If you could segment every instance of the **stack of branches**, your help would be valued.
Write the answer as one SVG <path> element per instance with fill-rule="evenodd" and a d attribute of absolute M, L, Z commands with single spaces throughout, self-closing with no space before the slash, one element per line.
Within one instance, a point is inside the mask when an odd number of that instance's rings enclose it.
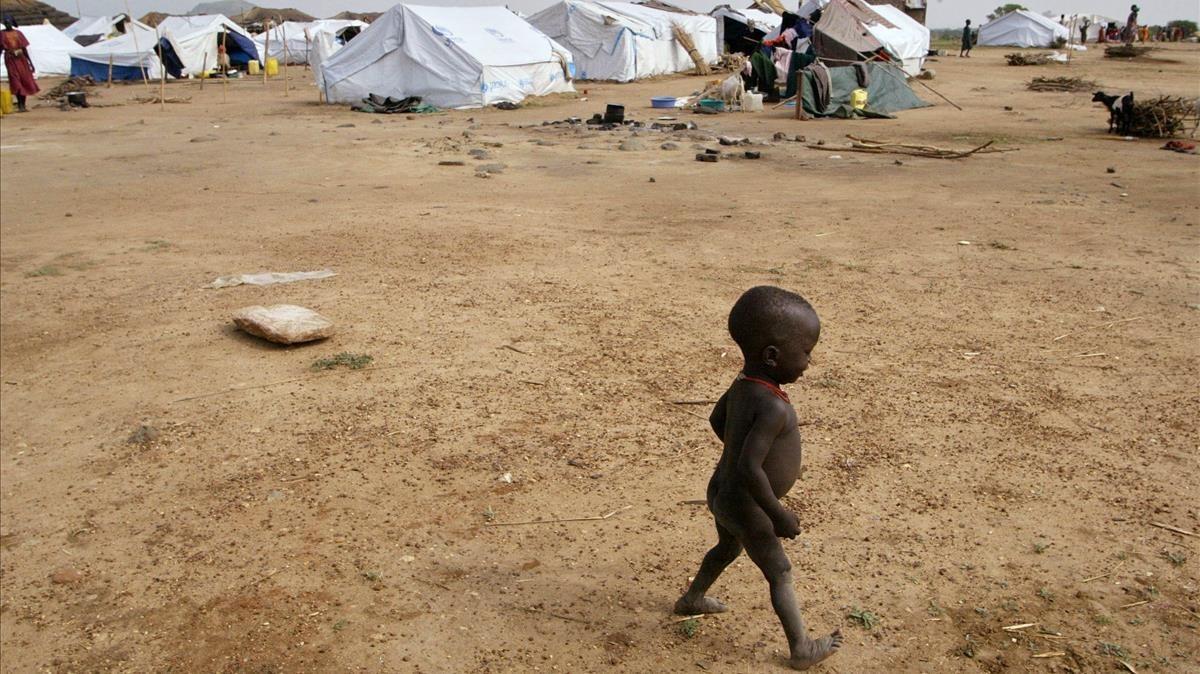
<path fill-rule="evenodd" d="M 138 96 L 131 98 L 134 102 L 142 104 L 186 104 L 191 103 L 191 97 L 171 97 L 161 98 L 157 95 L 152 96 Z"/>
<path fill-rule="evenodd" d="M 1156 138 L 1169 138 L 1175 136 L 1184 130 L 1186 120 L 1196 122 L 1196 100 L 1173 96 L 1160 96 L 1149 100 L 1135 100 L 1130 129 L 1130 134 L 1137 137 Z"/>
<path fill-rule="evenodd" d="M 1005 57 L 1009 66 L 1024 66 L 1045 65 L 1051 63 L 1051 53 L 1037 53 L 1033 54 L 1017 53 L 1006 54 Z"/>
<path fill-rule="evenodd" d="M 1106 47 L 1104 56 L 1112 58 L 1138 58 L 1144 56 L 1152 51 L 1153 47 L 1140 47 L 1132 45 L 1123 45 Z"/>
<path fill-rule="evenodd" d="M 707 75 L 711 72 L 708 64 L 696 47 L 692 37 L 681 25 L 672 23 L 672 32 L 676 40 L 688 53 L 695 65 L 696 74 L 701 75 Z"/>
<path fill-rule="evenodd" d="M 949 150 L 933 146 L 908 144 L 873 140 L 846 135 L 852 141 L 850 146 L 840 149 L 847 151 L 881 154 L 897 154 L 920 157 L 943 159 L 956 159 L 968 157 L 975 154 L 997 153 L 1011 151 L 1016 149 L 1003 149 L 991 147 L 996 141 L 992 140 L 982 145 L 969 150 Z M 809 145 L 810 148 L 829 151 L 830 147 L 821 145 Z"/>
<path fill-rule="evenodd" d="M 1026 85 L 1029 90 L 1043 92 L 1047 91 L 1058 92 L 1069 92 L 1092 91 L 1099 87 L 1096 82 L 1080 78 L 1064 77 L 1036 77 Z"/>
<path fill-rule="evenodd" d="M 752 0 L 752 4 L 766 11 L 773 12 L 778 15 L 782 15 L 785 11 L 785 8 L 779 0 Z"/>
<path fill-rule="evenodd" d="M 715 68 L 716 72 L 741 72 L 747 60 L 743 54 L 735 52 L 727 52 L 721 54 L 721 58 Z"/>
<path fill-rule="evenodd" d="M 43 99 L 56 99 L 64 96 L 70 92 L 80 91 L 87 87 L 91 87 L 96 86 L 96 82 L 91 76 L 85 75 L 86 76 L 70 77 L 52 88 L 42 93 L 39 97 Z"/>

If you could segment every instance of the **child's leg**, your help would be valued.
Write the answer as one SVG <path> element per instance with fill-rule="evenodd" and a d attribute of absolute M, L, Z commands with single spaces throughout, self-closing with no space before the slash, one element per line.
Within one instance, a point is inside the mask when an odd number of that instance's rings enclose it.
<path fill-rule="evenodd" d="M 791 655 L 789 663 L 793 669 L 804 670 L 820 662 L 836 653 L 842 642 L 840 630 L 818 640 L 811 639 L 805 630 L 793 584 L 790 563 L 779 540 L 774 534 L 773 529 L 769 529 L 745 540 L 746 553 L 761 570 L 769 583 L 772 605 L 782 624 L 789 646 Z"/>
<path fill-rule="evenodd" d="M 705 596 L 706 592 L 728 565 L 738 557 L 742 550 L 742 546 L 733 535 L 718 522 L 716 525 L 719 541 L 705 556 L 700 569 L 688 590 L 677 602 L 674 608 L 675 614 L 690 615 L 706 613 L 718 613 L 727 610 L 721 602 Z"/>

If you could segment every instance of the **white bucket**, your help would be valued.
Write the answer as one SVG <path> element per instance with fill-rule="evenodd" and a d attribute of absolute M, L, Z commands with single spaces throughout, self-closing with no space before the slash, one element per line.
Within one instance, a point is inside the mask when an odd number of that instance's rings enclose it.
<path fill-rule="evenodd" d="M 759 93 L 746 92 L 744 95 L 744 109 L 748 112 L 759 112 L 763 111 L 763 94 Z"/>

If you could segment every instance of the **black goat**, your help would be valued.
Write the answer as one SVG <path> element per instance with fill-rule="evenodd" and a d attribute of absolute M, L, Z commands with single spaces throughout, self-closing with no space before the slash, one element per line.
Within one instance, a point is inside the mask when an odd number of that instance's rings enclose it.
<path fill-rule="evenodd" d="M 1091 101 L 1103 103 L 1110 113 L 1109 122 L 1109 133 L 1113 133 L 1115 128 L 1117 134 L 1125 136 L 1130 135 L 1133 123 L 1134 95 L 1132 91 L 1123 96 L 1109 95 L 1102 91 L 1096 91 Z"/>

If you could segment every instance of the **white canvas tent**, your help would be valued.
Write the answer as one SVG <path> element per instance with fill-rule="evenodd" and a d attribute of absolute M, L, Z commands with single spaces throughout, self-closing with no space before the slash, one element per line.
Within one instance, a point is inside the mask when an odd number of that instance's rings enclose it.
<path fill-rule="evenodd" d="M 168 16 L 158 25 L 158 31 L 167 45 L 164 62 L 169 74 L 175 77 L 198 76 L 202 71 L 216 67 L 219 39 L 227 31 L 229 38 L 228 52 L 232 66 L 244 65 L 251 60 L 262 60 L 257 46 L 250 35 L 241 27 L 223 15 Z"/>
<path fill-rule="evenodd" d="M 930 30 L 909 16 L 902 10 L 892 5 L 880 4 L 870 6 L 875 12 L 891 23 L 892 27 L 876 24 L 867 25 L 866 29 L 883 45 L 887 52 L 900 61 L 902 69 L 910 76 L 919 75 L 930 46 Z"/>
<path fill-rule="evenodd" d="M 564 0 L 529 17 L 530 23 L 571 50 L 576 68 L 576 76 L 582 79 L 629 81 L 652 76 L 688 71 L 696 67 L 687 52 L 674 38 L 671 25 L 678 24 L 691 35 L 696 48 L 709 64 L 718 60 L 720 48 L 717 38 L 717 21 L 713 16 L 668 12 L 626 2 L 591 2 L 583 0 Z"/>
<path fill-rule="evenodd" d="M 252 38 L 241 27 L 222 15 L 202 15 L 184 17 L 166 17 L 156 29 L 133 26 L 122 36 L 94 44 L 72 53 L 71 74 L 75 76 L 90 75 L 99 81 L 107 78 L 109 55 L 113 57 L 114 79 L 141 79 L 144 68 L 148 77 L 159 77 L 159 67 L 165 65 L 168 74 L 177 78 L 197 76 L 204 70 L 216 68 L 218 39 L 228 30 L 230 60 L 236 66 L 259 58 L 258 50 Z"/>
<path fill-rule="evenodd" d="M 253 37 L 259 48 L 259 53 L 268 58 L 275 58 L 282 64 L 286 53 L 288 64 L 306 64 L 310 63 L 314 42 L 320 33 L 330 33 L 335 43 L 344 43 L 343 35 L 349 29 L 356 29 L 360 31 L 368 26 L 366 22 L 358 20 L 342 20 L 326 19 L 309 22 L 284 22 L 268 31 Z M 270 54 L 266 53 L 268 33 Z M 284 43 L 286 37 L 286 50 Z"/>
<path fill-rule="evenodd" d="M 1069 37 L 1068 28 L 1055 21 L 1033 12 L 1025 10 L 1016 10 L 990 21 L 979 28 L 977 46 L 1006 46 L 1030 48 L 1032 47 L 1043 48 L 1051 47 L 1058 37 L 1066 41 Z"/>
<path fill-rule="evenodd" d="M 69 39 L 86 44 L 119 37 L 124 33 L 118 26 L 123 22 L 128 21 L 130 25 L 135 25 L 142 28 L 150 28 L 141 22 L 128 18 L 123 14 L 108 16 L 85 16 L 81 17 L 62 31 Z"/>
<path fill-rule="evenodd" d="M 80 48 L 77 43 L 50 24 L 18 26 L 18 30 L 29 40 L 28 52 L 35 66 L 35 77 L 43 75 L 67 75 L 70 71 L 70 53 Z M 3 64 L 3 59 L 0 59 L 0 78 L 7 79 L 7 72 Z"/>
<path fill-rule="evenodd" d="M 132 25 L 125 34 L 115 38 L 95 43 L 87 47 L 78 47 L 71 53 L 70 76 L 81 76 L 90 75 L 97 81 L 107 80 L 111 57 L 113 79 L 118 80 L 139 80 L 143 78 L 143 70 L 148 78 L 159 78 L 161 62 L 154 50 L 158 36 L 154 29 Z"/>
<path fill-rule="evenodd" d="M 398 5 L 385 12 L 363 32 L 319 64 L 318 80 L 328 102 L 357 102 L 371 94 L 395 98 L 418 96 L 426 103 L 445 108 L 472 108 L 503 102 L 519 102 L 529 96 L 574 91 L 568 78 L 570 52 L 502 6 L 442 7 Z"/>

